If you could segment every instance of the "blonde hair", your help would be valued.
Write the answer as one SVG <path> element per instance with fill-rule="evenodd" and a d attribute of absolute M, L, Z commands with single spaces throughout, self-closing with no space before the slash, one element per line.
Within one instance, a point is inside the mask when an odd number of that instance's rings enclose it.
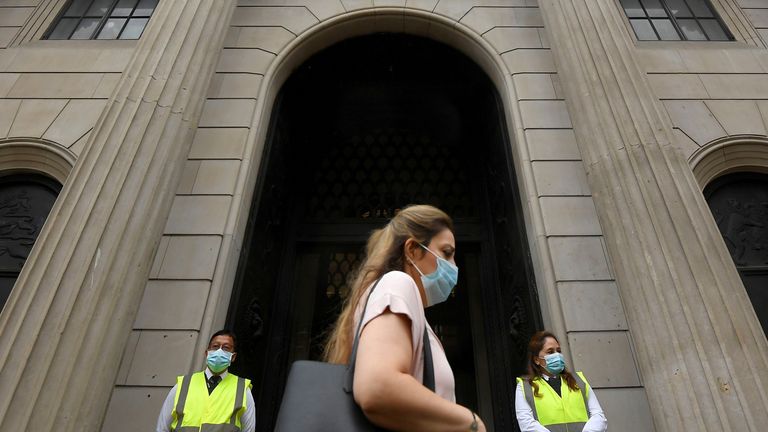
<path fill-rule="evenodd" d="M 384 227 L 371 233 L 366 246 L 366 255 L 355 275 L 341 312 L 331 333 L 324 351 L 324 357 L 327 362 L 343 364 L 348 362 L 352 350 L 354 317 L 356 308 L 367 288 L 376 280 L 389 271 L 404 270 L 404 246 L 409 237 L 427 246 L 433 237 L 445 229 L 453 230 L 453 222 L 447 214 L 435 207 L 428 205 L 412 205 L 403 209 Z"/>

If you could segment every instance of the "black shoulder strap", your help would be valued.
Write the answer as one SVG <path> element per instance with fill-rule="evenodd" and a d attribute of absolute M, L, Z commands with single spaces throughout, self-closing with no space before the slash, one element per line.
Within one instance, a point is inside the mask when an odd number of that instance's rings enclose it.
<path fill-rule="evenodd" d="M 369 299 L 381 279 L 380 277 L 375 283 L 371 289 L 366 300 L 355 334 L 349 363 L 343 388 L 347 393 L 351 393 L 353 387 L 356 358 L 360 334 L 365 313 Z M 434 373 L 431 350 L 425 321 L 424 335 L 423 338 L 424 374 L 423 382 L 425 386 L 434 392 L 435 390 Z"/>

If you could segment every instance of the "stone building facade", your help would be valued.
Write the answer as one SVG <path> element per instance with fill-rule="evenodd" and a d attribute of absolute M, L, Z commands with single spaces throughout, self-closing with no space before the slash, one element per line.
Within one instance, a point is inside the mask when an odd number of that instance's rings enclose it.
<path fill-rule="evenodd" d="M 302 104 L 302 97 L 281 95 L 318 55 L 353 39 L 393 34 L 406 43 L 444 45 L 476 68 L 495 94 L 501 126 L 496 134 L 513 180 L 507 215 L 518 221 L 528 294 L 521 297 L 529 307 L 521 325 L 502 312 L 494 318 L 502 336 L 543 327 L 558 333 L 569 364 L 584 372 L 599 395 L 613 431 L 760 431 L 768 419 L 768 342 L 752 303 L 701 191 L 721 177 L 734 172 L 768 173 L 768 2 L 761 0 L 711 0 L 711 4 L 733 41 L 639 41 L 620 0 L 160 0 L 140 40 L 51 40 L 46 37 L 70 2 L 63 0 L 0 0 L 0 170 L 2 174 L 37 173 L 58 181 L 63 187 L 0 315 L 0 430 L 151 431 L 160 407 L 176 376 L 200 368 L 210 332 L 243 319 L 243 267 L 268 249 L 257 233 L 261 222 L 287 223 L 279 218 L 259 219 L 259 204 L 267 202 L 268 169 L 272 164 L 282 100 Z M 478 410 L 499 431 L 514 430 L 512 397 L 494 382 L 508 363 L 493 363 L 477 343 L 490 324 L 473 328 Z M 296 302 L 277 288 L 269 294 L 289 310 Z M 273 315 L 287 328 L 310 324 Z M 483 306 L 469 305 L 472 317 L 479 321 Z M 302 128 L 293 116 L 287 132 Z"/>

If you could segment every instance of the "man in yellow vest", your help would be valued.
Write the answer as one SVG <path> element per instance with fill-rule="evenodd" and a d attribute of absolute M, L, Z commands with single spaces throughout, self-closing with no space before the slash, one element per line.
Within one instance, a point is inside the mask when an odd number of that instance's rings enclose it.
<path fill-rule="evenodd" d="M 253 432 L 255 428 L 255 410 L 250 380 L 238 377 L 227 372 L 229 367 L 236 357 L 236 336 L 232 331 L 222 330 L 215 333 L 210 339 L 206 353 L 206 370 L 178 377 L 176 384 L 170 391 L 161 410 L 156 427 L 156 432 Z"/>

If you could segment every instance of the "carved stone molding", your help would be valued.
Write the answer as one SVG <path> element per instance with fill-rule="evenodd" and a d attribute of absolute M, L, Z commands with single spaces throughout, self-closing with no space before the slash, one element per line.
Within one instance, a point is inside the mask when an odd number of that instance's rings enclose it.
<path fill-rule="evenodd" d="M 757 172 L 768 173 L 768 137 L 757 135 L 740 135 L 720 138 L 705 145 L 691 155 L 688 160 L 701 189 L 705 187 L 713 180 L 723 175 L 735 172 Z"/>
<path fill-rule="evenodd" d="M 0 175 L 21 172 L 41 173 L 55 179 L 62 184 L 66 181 L 76 161 L 76 156 L 68 149 L 56 143 L 47 140 L 32 138 L 10 138 L 0 140 Z"/>

